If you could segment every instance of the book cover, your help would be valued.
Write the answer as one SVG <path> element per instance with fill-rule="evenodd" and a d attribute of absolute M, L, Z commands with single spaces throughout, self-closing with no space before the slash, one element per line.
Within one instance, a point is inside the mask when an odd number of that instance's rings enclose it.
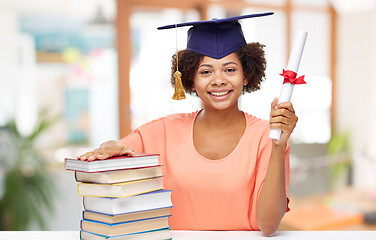
<path fill-rule="evenodd" d="M 135 181 L 111 184 L 106 184 L 84 183 L 79 183 L 77 187 L 78 189 L 78 194 L 81 196 L 109 197 L 126 197 L 163 189 L 162 177 L 156 177 L 158 178 L 153 178 Z"/>
<path fill-rule="evenodd" d="M 94 221 L 88 220 L 81 220 L 81 230 L 96 233 L 102 235 L 111 236 L 126 235 L 124 234 L 138 233 L 146 231 L 155 230 L 169 227 L 168 220 L 168 216 L 164 216 L 162 217 L 158 217 L 146 219 L 130 221 L 126 222 L 111 224 Z"/>
<path fill-rule="evenodd" d="M 154 209 L 143 211 L 132 212 L 130 213 L 113 215 L 95 212 L 89 211 L 83 211 L 83 219 L 97 221 L 111 224 L 129 221 L 144 219 L 156 217 L 167 216 L 171 215 L 171 207 L 168 207 L 164 208 Z"/>
<path fill-rule="evenodd" d="M 84 161 L 79 160 L 76 158 L 65 158 L 64 162 L 66 170 L 78 171 L 87 172 L 103 172 L 107 171 L 128 169 L 159 165 L 158 160 L 159 154 L 136 153 L 136 156 L 132 157 L 128 156 L 122 156 L 114 157 L 102 160 Z"/>
<path fill-rule="evenodd" d="M 84 231 L 80 231 L 80 236 L 81 240 L 103 240 L 107 239 L 114 240 L 167 240 L 172 239 L 170 235 L 170 229 L 168 228 L 164 228 L 155 230 L 147 231 L 146 231 L 138 233 L 126 234 L 127 235 L 110 236 L 102 235 L 95 233 Z"/>
<path fill-rule="evenodd" d="M 135 212 L 161 208 L 172 207 L 171 195 L 172 191 L 170 190 L 160 190 L 156 191 L 147 193 L 133 196 L 121 198 L 92 197 L 83 197 L 83 205 L 85 210 L 95 212 L 113 215 L 130 213 Z"/>
<path fill-rule="evenodd" d="M 120 170 L 101 172 L 82 172 L 76 171 L 75 176 L 76 182 L 97 183 L 109 184 L 116 183 L 124 182 L 133 181 L 163 176 L 161 170 L 161 165 L 156 165 L 158 166 L 145 167 L 130 169 Z"/>

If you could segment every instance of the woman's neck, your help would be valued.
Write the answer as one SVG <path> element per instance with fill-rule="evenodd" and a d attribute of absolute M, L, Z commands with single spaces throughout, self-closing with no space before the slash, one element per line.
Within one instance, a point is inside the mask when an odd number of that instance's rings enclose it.
<path fill-rule="evenodd" d="M 219 127 L 224 128 L 234 126 L 234 124 L 239 123 L 239 121 L 243 122 L 244 120 L 244 116 L 243 112 L 239 110 L 238 106 L 235 106 L 235 107 L 224 110 L 219 110 L 215 109 L 205 108 L 200 112 L 196 120 L 200 121 L 200 123 L 205 125 L 205 126 L 209 128 L 210 127 L 218 128 Z"/>

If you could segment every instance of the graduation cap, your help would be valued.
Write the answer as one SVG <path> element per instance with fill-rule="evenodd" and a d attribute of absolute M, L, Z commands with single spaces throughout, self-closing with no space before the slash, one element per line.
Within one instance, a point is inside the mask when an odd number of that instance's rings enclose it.
<path fill-rule="evenodd" d="M 215 19 L 203 21 L 188 22 L 163 26 L 156 28 L 159 30 L 190 26 L 192 27 L 188 31 L 187 47 L 186 49 L 212 58 L 219 59 L 224 57 L 232 53 L 247 44 L 242 31 L 241 26 L 238 20 L 249 18 L 261 17 L 275 14 L 272 12 L 268 12 L 264 13 L 252 14 L 220 19 Z M 174 75 L 175 77 L 175 93 L 172 99 L 184 99 L 185 97 L 181 81 L 181 73 L 177 70 Z"/>

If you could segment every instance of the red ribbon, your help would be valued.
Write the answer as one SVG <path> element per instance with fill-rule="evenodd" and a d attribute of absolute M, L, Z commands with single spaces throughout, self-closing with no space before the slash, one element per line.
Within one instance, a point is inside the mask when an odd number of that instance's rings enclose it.
<path fill-rule="evenodd" d="M 280 75 L 284 77 L 284 79 L 283 83 L 290 83 L 295 85 L 296 84 L 306 84 L 306 82 L 304 80 L 304 75 L 297 78 L 296 79 L 297 73 L 293 72 L 294 71 L 287 70 L 287 71 L 283 69 L 283 73 L 281 74 Z"/>

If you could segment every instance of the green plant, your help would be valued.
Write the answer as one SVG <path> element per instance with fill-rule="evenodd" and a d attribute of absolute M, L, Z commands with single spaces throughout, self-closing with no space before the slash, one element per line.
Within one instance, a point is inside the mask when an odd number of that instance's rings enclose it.
<path fill-rule="evenodd" d="M 330 170 L 332 185 L 336 185 L 339 180 L 348 172 L 351 165 L 351 158 L 350 151 L 351 153 L 350 142 L 350 137 L 351 135 L 349 130 L 339 133 L 333 134 L 328 144 L 327 149 L 327 155 L 330 161 L 331 161 L 330 166 Z"/>
<path fill-rule="evenodd" d="M 38 121 L 32 133 L 28 136 L 22 136 L 17 129 L 16 122 L 13 120 L 6 125 L 0 128 L 0 166 L 2 174 L 0 174 L 0 184 L 2 181 L 2 191 L 0 191 L 0 230 L 27 230 L 31 222 L 36 222 L 41 229 L 46 229 L 46 223 L 43 212 L 47 210 L 48 214 L 53 212 L 53 198 L 55 194 L 55 190 L 51 175 L 47 172 L 47 161 L 35 147 L 36 140 L 43 132 L 56 122 L 57 118 L 48 117 L 46 110 L 42 110 L 39 115 Z"/>

